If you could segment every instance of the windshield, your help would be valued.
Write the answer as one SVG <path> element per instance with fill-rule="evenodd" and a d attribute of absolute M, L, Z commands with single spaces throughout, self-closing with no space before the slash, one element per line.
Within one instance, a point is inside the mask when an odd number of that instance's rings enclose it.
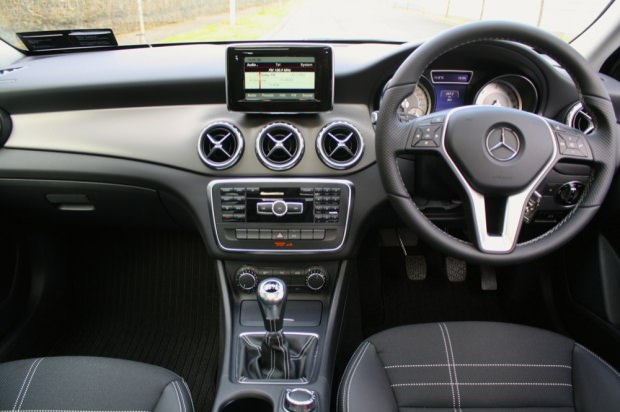
<path fill-rule="evenodd" d="M 16 33 L 57 30 L 112 29 L 119 45 L 195 42 L 260 40 L 339 40 L 418 41 L 428 38 L 450 27 L 470 21 L 492 19 L 516 20 L 541 27 L 569 41 L 586 28 L 605 8 L 609 0 L 404 0 L 128 0 L 0 0 L 3 11 L 0 15 L 0 36 L 9 43 L 19 48 L 25 48 Z"/>

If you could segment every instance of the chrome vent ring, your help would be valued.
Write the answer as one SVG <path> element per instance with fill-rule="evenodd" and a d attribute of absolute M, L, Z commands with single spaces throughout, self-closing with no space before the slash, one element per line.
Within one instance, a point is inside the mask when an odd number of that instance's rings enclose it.
<path fill-rule="evenodd" d="M 221 170 L 229 168 L 236 164 L 243 152 L 244 145 L 244 141 L 240 131 L 233 125 L 227 122 L 219 122 L 210 123 L 200 134 L 198 149 L 201 160 L 212 169 Z"/>
<path fill-rule="evenodd" d="M 567 114 L 565 123 L 569 126 L 579 130 L 586 134 L 591 134 L 595 129 L 595 125 L 594 121 L 592 117 L 584 108 L 582 102 L 577 102 L 570 108 Z"/>
<path fill-rule="evenodd" d="M 318 154 L 322 161 L 328 166 L 334 169 L 342 170 L 347 169 L 355 165 L 360 159 L 363 154 L 364 148 L 364 141 L 361 134 L 358 129 L 351 124 L 343 121 L 335 121 L 325 126 L 319 133 L 316 146 Z"/>
<path fill-rule="evenodd" d="M 282 122 L 277 122 L 266 125 L 259 133 L 256 142 L 256 152 L 259 159 L 263 165 L 272 170 L 277 171 L 282 171 L 287 170 L 295 166 L 302 158 L 304 151 L 304 141 L 302 136 L 298 129 L 290 124 Z"/>

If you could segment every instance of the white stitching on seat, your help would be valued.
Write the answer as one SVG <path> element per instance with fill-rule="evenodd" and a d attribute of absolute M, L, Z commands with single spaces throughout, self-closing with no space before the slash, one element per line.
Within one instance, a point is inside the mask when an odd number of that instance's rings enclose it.
<path fill-rule="evenodd" d="M 557 368 L 572 369 L 572 366 L 568 365 L 552 364 L 527 364 L 507 363 L 503 364 L 499 363 L 454 363 L 453 366 L 458 367 L 520 367 L 543 368 Z M 449 364 L 403 364 L 401 365 L 395 365 L 385 366 L 384 369 L 407 368 L 422 368 L 443 367 L 447 367 Z"/>
<path fill-rule="evenodd" d="M 572 387 L 573 385 L 568 383 L 548 382 L 468 382 L 464 383 L 458 383 L 459 386 L 530 386 L 540 386 L 563 387 Z M 414 387 L 421 386 L 419 387 L 432 386 L 453 386 L 455 383 L 445 382 L 432 382 L 430 383 L 410 383 L 392 384 L 391 387 Z"/>
<path fill-rule="evenodd" d="M 370 342 L 366 342 L 364 349 L 360 353 L 359 357 L 356 361 L 353 368 L 348 380 L 346 388 L 346 392 L 347 396 L 343 400 L 343 412 L 347 412 L 350 404 L 350 394 L 351 384 L 358 367 L 360 364 L 367 350 L 370 346 Z M 346 398 L 346 405 L 344 402 Z"/>
<path fill-rule="evenodd" d="M 180 395 L 174 381 L 172 382 L 171 382 L 177 398 L 179 410 L 179 412 L 183 412 L 183 407 L 182 407 Z"/>
<path fill-rule="evenodd" d="M 620 378 L 620 373 L 613 367 L 607 362 L 595 353 L 590 350 L 584 346 L 578 343 L 575 343 L 575 346 L 577 346 L 581 348 L 604 364 L 608 368 L 618 377 Z"/>
<path fill-rule="evenodd" d="M 185 387 L 186 393 L 188 396 L 192 411 L 195 411 L 193 400 L 191 395 L 191 391 L 190 391 L 188 386 L 185 380 L 183 378 L 181 381 Z"/>
<path fill-rule="evenodd" d="M 32 363 L 27 373 L 24 378 L 23 382 L 21 386 L 14 404 L 12 411 L 15 411 L 16 408 L 25 386 L 29 376 L 32 370 L 36 363 L 39 359 L 35 359 Z"/>
<path fill-rule="evenodd" d="M 443 327 L 445 330 L 450 350 L 451 358 L 451 367 L 453 371 L 456 388 L 457 398 L 458 404 L 457 402 L 459 412 L 462 412 L 461 407 L 461 401 L 459 385 L 458 381 L 456 368 L 455 365 L 455 361 L 452 344 L 449 332 L 446 324 L 442 323 Z"/>
<path fill-rule="evenodd" d="M 450 356 L 449 356 L 447 344 L 445 334 L 441 324 L 438 324 L 439 327 L 442 335 L 446 357 L 447 358 L 450 382 L 450 384 L 452 395 L 452 399 L 453 411 L 456 412 L 455 388 L 452 376 L 452 370 L 450 362 Z"/>
<path fill-rule="evenodd" d="M 19 404 L 17 411 L 20 411 L 24 401 L 27 395 L 30 385 L 37 370 L 39 366 L 44 359 L 45 358 L 40 358 L 36 361 L 36 365 L 32 371 L 32 372 L 28 380 L 28 382 L 23 393 L 22 398 Z"/>

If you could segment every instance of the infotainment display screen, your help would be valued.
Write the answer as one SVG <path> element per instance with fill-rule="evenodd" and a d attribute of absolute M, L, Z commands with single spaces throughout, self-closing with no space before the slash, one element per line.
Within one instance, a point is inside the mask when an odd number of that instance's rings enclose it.
<path fill-rule="evenodd" d="M 287 46 L 278 45 L 271 47 L 246 46 L 240 47 L 236 46 L 227 48 L 227 102 L 229 110 L 236 111 L 265 113 L 274 112 L 319 112 L 331 110 L 333 105 L 333 65 L 331 48 L 327 46 L 303 45 Z"/>

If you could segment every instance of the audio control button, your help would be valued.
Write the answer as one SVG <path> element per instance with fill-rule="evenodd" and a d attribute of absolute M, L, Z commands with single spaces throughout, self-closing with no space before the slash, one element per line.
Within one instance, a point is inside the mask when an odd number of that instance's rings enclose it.
<path fill-rule="evenodd" d="M 302 214 L 303 212 L 303 204 L 298 202 L 288 202 L 287 205 L 288 213 L 293 214 Z"/>
<path fill-rule="evenodd" d="M 273 203 L 271 202 L 258 202 L 256 208 L 257 206 L 257 213 L 262 215 L 266 214 L 270 215 L 273 214 Z"/>
<path fill-rule="evenodd" d="M 287 203 L 281 200 L 280 200 L 273 202 L 272 208 L 273 214 L 279 217 L 283 216 L 287 214 L 288 208 Z"/>

